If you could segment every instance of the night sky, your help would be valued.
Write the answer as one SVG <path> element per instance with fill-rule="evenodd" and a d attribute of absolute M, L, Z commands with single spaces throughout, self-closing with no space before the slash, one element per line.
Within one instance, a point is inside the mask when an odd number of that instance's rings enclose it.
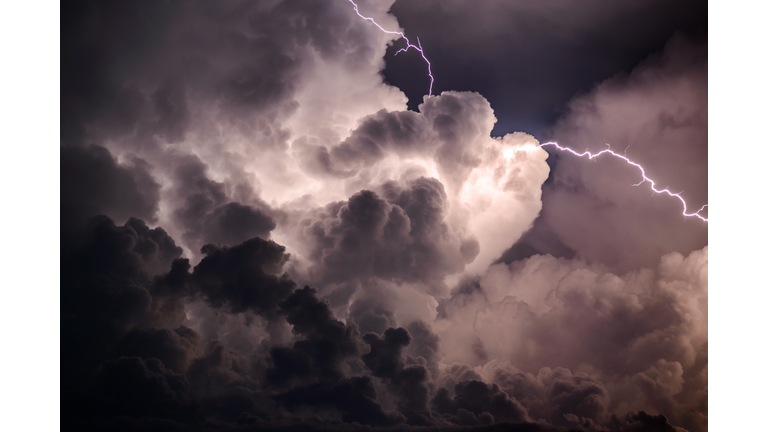
<path fill-rule="evenodd" d="M 358 16 L 349 0 L 121 1 L 76 1 L 61 3 L 60 68 L 60 420 L 66 430 L 144 431 L 369 430 L 699 432 L 708 431 L 708 222 L 684 215 L 681 201 L 652 191 L 635 167 L 609 155 L 590 160 L 538 145 L 552 140 L 579 152 L 611 149 L 642 165 L 657 187 L 681 192 L 691 212 L 708 203 L 708 4 L 698 0 L 474 1 L 462 0 L 358 1 L 360 13 L 421 43 L 435 79 L 431 97 L 426 62 L 413 50 L 395 55 L 406 43 Z"/>

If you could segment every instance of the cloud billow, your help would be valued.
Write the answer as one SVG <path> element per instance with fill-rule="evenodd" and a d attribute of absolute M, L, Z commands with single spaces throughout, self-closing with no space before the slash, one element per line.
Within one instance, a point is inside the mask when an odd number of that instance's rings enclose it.
<path fill-rule="evenodd" d="M 121 2 L 68 4 L 62 18 L 61 239 L 61 318 L 62 424 L 83 430 L 335 430 L 707 431 L 707 228 L 666 218 L 675 213 L 661 197 L 648 198 L 622 167 L 575 160 L 543 150 L 535 137 L 523 132 L 492 136 L 498 115 L 484 95 L 468 91 L 442 91 L 409 111 L 404 93 L 383 81 L 384 56 L 393 38 L 358 17 L 347 1 L 207 2 L 188 3 Z M 574 99 L 551 129 L 557 139 L 579 147 L 601 140 L 626 141 L 646 165 L 658 163 L 665 182 L 682 181 L 696 199 L 706 197 L 706 106 L 700 103 L 706 94 L 706 46 L 674 37 L 660 55 Z M 399 29 L 388 2 L 359 2 L 360 9 L 388 29 Z M 694 153 L 690 167 L 675 173 L 674 161 Z M 630 111 L 633 122 L 612 115 Z"/>

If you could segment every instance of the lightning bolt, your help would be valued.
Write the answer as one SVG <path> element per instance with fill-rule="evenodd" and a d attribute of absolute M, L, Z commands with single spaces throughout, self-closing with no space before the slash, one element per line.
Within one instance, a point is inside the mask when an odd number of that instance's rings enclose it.
<path fill-rule="evenodd" d="M 644 183 L 650 183 L 653 192 L 661 194 L 666 194 L 679 200 L 683 206 L 683 216 L 688 217 L 696 217 L 707 223 L 708 219 L 700 214 L 708 205 L 707 203 L 695 212 L 689 214 L 686 201 L 682 198 L 681 193 L 677 193 L 671 192 L 668 188 L 662 189 L 656 189 L 655 182 L 646 176 L 644 168 L 639 164 L 630 160 L 625 155 L 618 154 L 610 150 L 610 145 L 606 144 L 609 148 L 594 154 L 587 151 L 579 153 L 569 148 L 561 146 L 555 142 L 540 143 L 540 147 L 549 146 L 553 146 L 562 151 L 566 151 L 580 157 L 588 156 L 589 160 L 604 154 L 608 154 L 621 159 L 640 170 L 642 180 L 633 186 L 638 186 Z M 432 96 L 432 87 L 434 82 L 434 78 L 431 71 L 431 64 L 425 55 L 419 39 L 417 38 L 417 45 L 413 45 L 403 32 L 391 31 L 387 30 L 382 27 L 372 18 L 364 16 L 359 12 L 358 6 L 353 0 L 349 0 L 358 16 L 363 19 L 369 21 L 377 27 L 383 32 L 389 34 L 398 35 L 404 39 L 407 45 L 396 52 L 395 55 L 407 51 L 412 48 L 420 53 L 427 65 L 430 79 L 429 96 Z"/>
<path fill-rule="evenodd" d="M 430 78 L 429 96 L 432 96 L 432 89 L 434 81 L 434 78 L 431 71 L 431 64 L 425 55 L 419 39 L 417 38 L 417 45 L 413 45 L 403 32 L 389 31 L 380 26 L 373 18 L 364 16 L 359 12 L 358 5 L 352 0 L 348 0 L 353 6 L 357 15 L 363 19 L 371 22 L 383 32 L 389 34 L 398 35 L 404 39 L 407 45 L 405 48 L 402 48 L 395 53 L 395 56 L 401 52 L 406 52 L 412 48 L 420 53 L 427 65 L 428 70 L 428 74 Z"/>
<path fill-rule="evenodd" d="M 568 152 L 580 157 L 587 156 L 590 160 L 604 154 L 609 154 L 623 160 L 630 165 L 634 166 L 639 170 L 642 177 L 642 181 L 632 186 L 639 186 L 644 183 L 650 183 L 653 192 L 661 194 L 666 194 L 679 200 L 683 206 L 683 216 L 688 217 L 696 217 L 707 223 L 708 219 L 700 214 L 708 205 L 707 203 L 694 213 L 688 213 L 688 207 L 686 201 L 682 198 L 681 193 L 673 193 L 668 188 L 662 189 L 657 189 L 653 180 L 646 176 L 644 168 L 639 164 L 632 161 L 624 155 L 618 154 L 610 150 L 610 146 L 608 143 L 609 148 L 593 154 L 588 151 L 579 153 L 567 147 L 563 147 L 555 142 L 540 143 L 540 147 L 549 146 L 553 146 L 559 150 Z"/>

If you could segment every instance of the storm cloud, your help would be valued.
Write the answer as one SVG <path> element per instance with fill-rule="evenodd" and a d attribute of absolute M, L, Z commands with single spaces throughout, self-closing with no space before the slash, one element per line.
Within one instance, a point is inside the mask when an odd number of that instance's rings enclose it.
<path fill-rule="evenodd" d="M 707 223 L 682 217 L 679 201 L 651 193 L 630 166 L 610 160 L 586 161 L 538 145 L 550 138 L 580 151 L 602 149 L 606 143 L 642 163 L 659 183 L 681 189 L 693 207 L 707 204 L 707 46 L 692 18 L 680 21 L 677 5 L 613 5 L 601 16 L 597 0 L 573 17 L 564 3 L 500 6 L 500 16 L 536 17 L 540 25 L 568 24 L 550 40 L 517 47 L 519 67 L 478 57 L 471 49 L 486 31 L 499 30 L 501 20 L 465 2 L 406 4 L 384 0 L 358 2 L 360 12 L 393 32 L 428 11 L 476 21 L 478 31 L 455 45 L 456 62 L 477 62 L 476 74 L 493 67 L 486 87 L 437 87 L 434 95 L 413 99 L 411 87 L 393 87 L 405 69 L 419 82 L 424 64 L 414 51 L 391 55 L 404 42 L 359 17 L 349 1 L 70 2 L 63 7 L 61 57 L 61 364 L 62 424 L 83 430 L 318 430 L 707 431 L 708 258 Z M 596 43 L 588 33 L 612 18 L 634 14 L 667 14 L 617 66 L 581 70 L 549 94 L 516 87 L 516 109 L 495 110 L 490 93 L 502 71 L 521 86 L 541 52 L 574 32 L 576 44 Z M 448 49 L 426 38 L 439 33 L 428 20 L 420 38 L 426 54 L 435 53 L 434 72 Z M 441 86 L 456 82 L 456 73 L 443 69 Z"/>

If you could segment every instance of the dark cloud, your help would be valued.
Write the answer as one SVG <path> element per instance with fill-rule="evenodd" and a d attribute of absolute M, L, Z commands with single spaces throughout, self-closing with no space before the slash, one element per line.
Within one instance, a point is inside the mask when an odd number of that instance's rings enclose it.
<path fill-rule="evenodd" d="M 181 204 L 174 212 L 174 218 L 185 230 L 183 235 L 185 242 L 194 245 L 200 245 L 205 241 L 202 237 L 203 225 L 207 215 L 227 200 L 224 184 L 209 179 L 207 172 L 208 168 L 198 157 L 190 156 L 182 160 L 174 172 L 174 178 Z"/>
<path fill-rule="evenodd" d="M 459 383 L 466 381 L 482 381 L 482 377 L 469 365 L 458 363 L 454 363 L 444 367 L 440 377 L 440 382 L 442 389 L 446 392 L 448 397 L 453 398 L 455 386 Z"/>
<path fill-rule="evenodd" d="M 430 373 L 430 394 L 435 392 L 434 383 L 440 376 L 440 361 L 441 357 L 440 352 L 439 336 L 435 334 L 427 323 L 421 320 L 415 320 L 406 327 L 414 342 L 410 344 L 406 352 L 410 356 L 414 358 L 420 363 L 420 359 L 424 359 L 426 366 Z"/>
<path fill-rule="evenodd" d="M 263 372 L 252 356 L 237 354 L 228 349 L 218 340 L 212 340 L 207 343 L 202 355 L 192 363 L 186 375 L 191 385 L 190 393 L 200 404 L 200 414 L 224 424 L 238 424 L 245 418 L 258 419 L 269 419 L 269 412 L 278 409 L 268 395 L 263 392 L 259 379 L 263 377 Z"/>
<path fill-rule="evenodd" d="M 177 373 L 185 373 L 192 360 L 198 356 L 200 337 L 195 331 L 184 326 L 171 330 L 151 328 L 145 329 L 134 329 L 127 333 L 118 343 L 116 350 L 119 354 L 126 356 L 136 356 L 146 359 L 158 359 L 168 368 Z"/>
<path fill-rule="evenodd" d="M 384 411 L 381 405 L 375 402 L 376 396 L 376 391 L 369 377 L 354 377 L 331 384 L 315 384 L 308 386 L 294 388 L 288 392 L 277 396 L 277 399 L 289 409 L 294 411 L 296 407 L 305 406 L 318 408 L 331 407 L 341 412 L 340 421 L 347 423 L 357 423 L 378 426 L 393 426 L 401 423 L 405 420 L 402 416 Z"/>
<path fill-rule="evenodd" d="M 621 420 L 615 416 L 611 419 L 610 426 L 610 431 L 631 432 L 648 432 L 652 431 L 667 432 L 683 432 L 685 429 L 671 425 L 668 420 L 664 415 L 650 415 L 643 411 L 629 413 Z"/>
<path fill-rule="evenodd" d="M 317 298 L 315 289 L 307 286 L 294 292 L 279 305 L 281 313 L 292 326 L 295 334 L 303 336 L 303 339 L 295 342 L 292 347 L 274 347 L 271 352 L 271 368 L 266 372 L 270 383 L 280 386 L 295 380 L 306 382 L 322 381 L 333 382 L 343 378 L 342 361 L 358 352 L 358 330 L 354 324 L 347 325 L 335 319 L 326 300 Z"/>
<path fill-rule="evenodd" d="M 459 192 L 471 171 L 482 163 L 483 146 L 475 145 L 488 137 L 495 121 L 491 107 L 487 100 L 477 93 L 445 91 L 440 97 L 427 99 L 420 107 L 421 112 L 403 111 L 390 112 L 383 110 L 364 118 L 346 139 L 329 149 L 314 144 L 305 138 L 298 139 L 295 146 L 302 154 L 303 167 L 313 174 L 327 175 L 343 178 L 348 178 L 394 154 L 402 159 L 421 157 L 435 160 L 441 177 L 454 192 Z"/>
<path fill-rule="evenodd" d="M 101 214 L 105 214 L 121 222 L 133 217 L 154 221 L 158 206 L 160 186 L 155 182 L 149 172 L 149 164 L 140 158 L 131 158 L 124 164 L 118 163 L 110 152 L 102 146 L 91 145 L 86 147 L 76 146 L 65 146 L 60 149 L 61 185 L 61 211 L 62 225 L 66 228 L 82 223 L 89 218 Z"/>
<path fill-rule="evenodd" d="M 657 172 L 660 183 L 679 185 L 693 201 L 706 201 L 706 45 L 701 34 L 702 3 L 693 2 L 687 19 L 681 1 L 610 4 L 594 0 L 577 7 L 563 2 L 471 5 L 466 2 L 359 2 L 360 10 L 391 30 L 398 28 L 389 6 L 433 61 L 438 96 L 423 99 L 418 111 L 405 111 L 405 96 L 382 80 L 397 82 L 389 36 L 356 15 L 350 2 L 304 0 L 203 2 L 69 2 L 62 8 L 61 77 L 61 368 L 62 425 L 77 430 L 474 430 L 478 431 L 707 430 L 707 269 L 706 226 L 680 220 L 676 202 L 651 197 L 622 166 L 589 162 L 536 148 L 536 139 L 522 132 L 492 139 L 491 130 L 527 129 L 581 148 L 611 141 Z M 635 66 L 680 29 L 693 38 L 673 37 L 663 52 Z M 409 51 L 395 59 L 406 67 L 420 57 Z"/>
<path fill-rule="evenodd" d="M 571 376 L 570 371 L 555 369 L 551 374 L 544 377 L 543 382 L 549 387 L 550 411 L 549 417 L 555 424 L 560 423 L 559 418 L 567 419 L 571 416 L 576 416 L 581 419 L 586 418 L 592 420 L 596 423 L 601 421 L 606 414 L 608 401 L 607 392 L 600 382 L 588 376 Z"/>
<path fill-rule="evenodd" d="M 161 228 L 149 229 L 141 220 L 131 219 L 123 226 L 116 226 L 113 221 L 105 216 L 99 216 L 90 220 L 84 230 L 75 229 L 77 241 L 62 247 L 61 264 L 61 348 L 62 394 L 67 395 L 62 402 L 63 418 L 73 422 L 81 416 L 87 417 L 94 407 L 101 407 L 96 386 L 97 375 L 102 362 L 116 355 L 123 348 L 117 348 L 118 340 L 138 326 L 177 326 L 184 318 L 184 306 L 177 296 L 152 296 L 153 275 L 167 267 L 169 262 L 181 254 L 181 250 Z M 164 356 L 176 370 L 181 370 L 191 354 L 188 350 L 194 337 L 181 328 L 180 333 L 164 334 L 164 330 L 153 330 L 128 338 L 126 351 L 138 351 L 129 355 Z M 147 336 L 151 339 L 153 346 L 131 346 L 131 340 L 140 339 Z M 152 374 L 142 371 L 142 365 L 129 366 L 138 374 Z M 168 396 L 175 410 L 179 401 Z M 133 408 L 116 406 L 112 412 Z M 166 373 L 158 367 L 156 372 L 162 376 Z M 163 379 L 149 377 L 150 382 Z M 122 373 L 122 365 L 115 374 Z M 161 384 L 146 384 L 155 387 Z M 114 403 L 122 405 L 119 399 Z"/>
<path fill-rule="evenodd" d="M 344 168 L 351 169 L 369 165 L 383 158 L 387 153 L 392 152 L 406 156 L 417 154 L 423 154 L 434 148 L 437 143 L 432 135 L 428 121 L 425 117 L 411 111 L 389 112 L 382 110 L 377 113 L 367 117 L 353 133 L 350 137 L 331 150 L 330 154 L 331 158 Z"/>
<path fill-rule="evenodd" d="M 354 301 L 350 307 L 350 315 L 354 320 L 362 334 L 371 332 L 381 334 L 387 329 L 391 327 L 397 327 L 394 313 L 383 305 L 380 299 L 374 298 L 369 298 L 365 299 L 361 298 Z"/>
<path fill-rule="evenodd" d="M 168 418 L 187 422 L 194 419 L 195 406 L 188 397 L 190 389 L 190 384 L 183 375 L 177 374 L 166 368 L 160 360 L 153 358 L 143 360 L 137 357 L 121 357 L 114 360 L 109 360 L 104 363 L 103 370 L 98 379 L 102 394 L 106 412 L 113 415 L 126 415 L 134 417 L 148 416 L 153 417 Z"/>
<path fill-rule="evenodd" d="M 483 367 L 489 383 L 470 366 L 457 364 L 441 369 L 441 340 L 426 322 L 414 321 L 405 328 L 389 328 L 381 335 L 369 332 L 361 338 L 355 323 L 336 320 L 328 301 L 317 296 L 317 290 L 307 287 L 296 290 L 296 284 L 285 274 L 279 276 L 288 258 L 281 245 L 257 238 L 232 247 L 208 245 L 203 249 L 207 256 L 192 270 L 173 242 L 160 228 L 150 229 L 141 221 L 133 219 L 120 228 L 105 216 L 91 220 L 84 247 L 64 258 L 62 313 L 64 320 L 62 366 L 68 377 L 62 383 L 70 424 L 109 424 L 111 416 L 148 417 L 158 422 L 175 421 L 180 429 L 209 417 L 223 424 L 260 426 L 305 422 L 308 413 L 338 424 L 355 423 L 375 426 L 416 425 L 452 425 L 464 427 L 527 422 L 540 418 L 560 428 L 607 426 L 620 431 L 675 427 L 663 416 L 651 416 L 641 412 L 620 420 L 612 414 L 607 388 L 596 377 L 562 368 L 543 368 L 536 376 L 493 362 Z M 268 339 L 250 353 L 236 353 L 214 338 L 202 347 L 199 333 L 185 326 L 175 326 L 183 317 L 183 302 L 197 298 L 225 314 L 251 312 L 275 321 L 282 317 L 292 329 L 295 339 L 287 344 Z M 679 363 L 661 361 L 631 378 L 652 404 L 667 412 L 676 410 L 679 402 L 661 396 L 678 394 L 683 370 Z M 559 300 L 573 303 L 565 310 L 578 310 L 584 292 L 563 290 Z M 481 282 L 467 282 L 456 294 L 472 296 L 483 291 Z M 164 274 L 152 277 L 161 266 L 170 269 Z M 650 309 L 642 316 L 664 317 Z M 385 309 L 380 310 L 380 317 L 394 317 Z M 482 328 L 483 312 L 476 315 Z M 558 308 L 550 315 L 558 321 Z M 99 415 L 83 423 L 95 411 Z M 452 390 L 437 387 L 452 384 Z M 386 409 L 389 402 L 397 412 Z M 356 306 L 363 311 L 365 301 Z M 610 365 L 598 365 L 610 371 Z"/>
<path fill-rule="evenodd" d="M 401 208 L 395 207 L 371 191 L 363 191 L 351 197 L 349 201 L 330 204 L 321 212 L 316 213 L 315 217 L 306 221 L 304 232 L 313 246 L 312 255 L 321 261 L 321 267 L 316 271 L 323 280 L 341 282 L 348 278 L 363 277 L 378 273 L 386 273 L 387 267 L 397 265 L 389 261 L 378 257 L 409 242 L 409 219 Z"/>
<path fill-rule="evenodd" d="M 179 157 L 174 173 L 175 194 L 178 204 L 173 213 L 174 220 L 184 231 L 182 236 L 186 244 L 195 252 L 206 243 L 233 245 L 254 237 L 269 238 L 271 232 L 276 226 L 277 213 L 255 196 L 251 188 L 242 184 L 234 186 L 213 180 L 209 177 L 209 168 L 197 156 Z M 229 202 L 229 196 L 237 196 L 252 201 L 255 205 L 248 205 L 237 202 Z"/>
<path fill-rule="evenodd" d="M 141 256 L 142 260 L 149 268 L 150 274 L 160 274 L 166 272 L 169 265 L 182 254 L 182 249 L 176 245 L 173 239 L 160 227 L 153 228 L 149 228 L 144 221 L 135 218 L 131 218 L 125 223 L 125 227 L 133 229 L 136 234 L 136 243 L 133 247 L 133 251 Z"/>
<path fill-rule="evenodd" d="M 247 356 L 239 355 L 228 349 L 218 340 L 209 340 L 199 357 L 193 361 L 186 375 L 189 379 L 192 387 L 191 394 L 200 397 L 224 394 L 228 388 L 258 388 L 258 382 L 251 378 L 255 370 L 250 370 L 254 365 Z"/>
<path fill-rule="evenodd" d="M 512 399 L 495 384 L 486 384 L 482 381 L 473 380 L 457 383 L 454 389 L 454 397 L 450 400 L 447 390 L 440 388 L 432 401 L 432 405 L 436 411 L 455 415 L 457 424 L 479 424 L 497 421 L 502 422 L 524 422 L 529 420 L 526 410 L 520 403 Z"/>
<path fill-rule="evenodd" d="M 182 252 L 160 227 L 150 231 L 142 221 L 131 219 L 123 226 L 116 226 L 112 220 L 102 215 L 90 220 L 82 236 L 82 246 L 72 252 L 62 254 L 62 271 L 61 275 L 62 295 L 61 303 L 63 324 L 62 339 L 66 340 L 67 349 L 72 349 L 71 356 L 93 360 L 92 356 L 100 357 L 110 344 L 137 324 L 160 324 L 165 325 L 180 322 L 184 315 L 183 306 L 173 298 L 153 300 L 150 292 L 152 285 L 152 273 L 166 266 Z"/>
<path fill-rule="evenodd" d="M 68 4 L 62 13 L 62 143 L 70 145 L 93 142 L 105 146 L 123 162 L 133 154 L 153 163 L 155 182 L 175 184 L 176 198 L 163 197 L 173 221 L 161 221 L 194 256 L 205 242 L 238 243 L 252 236 L 266 236 L 272 224 L 261 216 L 274 217 L 264 205 L 256 205 L 259 190 L 242 193 L 244 183 L 251 187 L 259 181 L 243 169 L 243 159 L 262 161 L 262 150 L 277 152 L 263 162 L 285 177 L 284 153 L 291 133 L 282 123 L 301 106 L 294 100 L 297 86 L 314 61 L 315 49 L 325 58 L 348 62 L 351 69 L 370 62 L 380 39 L 365 31 L 362 23 L 350 19 L 350 9 L 345 5 L 299 1 L 279 2 L 270 4 L 248 1 L 183 3 L 117 2 L 109 4 L 79 1 Z M 68 159 L 84 157 L 62 155 L 62 192 L 66 193 L 62 211 L 87 212 L 86 218 L 102 212 L 122 223 L 129 216 L 155 221 L 159 188 L 147 174 L 137 179 L 138 194 L 121 178 L 115 186 L 111 175 L 80 163 L 74 167 Z M 249 145 L 236 149 L 224 144 L 232 135 L 211 133 L 215 130 L 242 133 Z M 216 177 L 209 169 L 226 171 L 226 175 Z M 211 232 L 201 232 L 206 218 Z M 232 209 L 233 202 L 250 209 Z M 81 184 L 65 184 L 85 177 Z M 102 179 L 87 178 L 89 172 Z"/>
<path fill-rule="evenodd" d="M 362 191 L 354 195 L 345 203 L 334 203 L 319 211 L 312 217 L 304 220 L 304 235 L 313 247 L 312 254 L 319 262 L 312 270 L 318 281 L 343 282 L 357 278 L 377 277 L 397 281 L 416 281 L 431 285 L 442 276 L 460 271 L 466 263 L 475 257 L 464 247 L 469 241 L 463 242 L 444 221 L 447 196 L 440 181 L 421 177 L 412 181 L 404 187 L 392 181 L 382 186 L 384 198 L 371 191 Z M 442 289 L 438 283 L 431 289 Z"/>
<path fill-rule="evenodd" d="M 458 235 L 452 232 L 445 220 L 448 203 L 446 194 L 442 184 L 437 179 L 421 177 L 410 182 L 406 189 L 395 183 L 388 183 L 383 186 L 384 194 L 388 200 L 402 208 L 408 216 L 410 223 L 410 235 L 414 241 L 414 257 L 411 261 L 415 261 L 415 265 L 428 272 L 425 278 L 439 279 L 439 275 L 455 273 L 461 268 L 462 264 L 471 262 L 476 256 L 476 251 L 469 244 L 473 243 L 473 239 L 460 239 Z M 455 249 L 458 242 L 458 250 Z"/>
<path fill-rule="evenodd" d="M 254 238 L 233 247 L 214 245 L 210 244 L 203 247 L 202 251 L 206 256 L 194 269 L 191 275 L 191 284 L 194 295 L 199 295 L 214 308 L 223 308 L 232 313 L 240 313 L 248 310 L 271 317 L 276 317 L 278 303 L 285 299 L 296 287 L 295 282 L 286 274 L 279 274 L 289 257 L 284 247 L 268 240 Z"/>
<path fill-rule="evenodd" d="M 108 4 L 78 1 L 63 9 L 62 32 L 62 132 L 65 138 L 82 136 L 87 128 L 96 124 L 106 134 L 129 133 L 144 127 L 171 143 L 183 140 L 190 118 L 186 93 L 216 99 L 232 108 L 231 113 L 268 112 L 290 98 L 293 87 L 289 77 L 298 64 L 287 54 L 297 48 L 297 41 L 284 38 L 291 33 L 283 24 L 309 13 L 307 6 L 272 9 L 263 19 L 259 6 L 252 2 L 232 2 L 221 4 L 205 2 L 188 5 L 174 2 L 158 5 L 148 2 L 115 2 Z M 249 26 L 265 37 L 257 38 L 247 36 Z M 287 42 L 281 46 L 274 44 L 278 39 Z M 218 26 L 228 30 L 220 32 L 212 29 Z"/>
<path fill-rule="evenodd" d="M 403 356 L 403 350 L 414 340 L 405 328 L 388 328 L 382 337 L 374 333 L 368 333 L 363 336 L 363 341 L 370 346 L 370 352 L 361 356 L 364 363 L 374 376 L 384 379 L 398 398 L 398 410 L 406 416 L 409 424 L 424 425 L 430 422 L 430 414 L 427 408 L 429 389 L 426 383 L 429 374 L 423 365 L 407 365 L 408 359 Z"/>
<path fill-rule="evenodd" d="M 607 410 L 610 403 L 608 392 L 601 382 L 585 374 L 573 374 L 570 370 L 559 368 L 554 370 L 543 368 L 537 376 L 497 364 L 498 368 L 492 374 L 493 386 L 487 384 L 487 391 L 501 393 L 505 396 L 497 396 L 502 400 L 508 397 L 515 402 L 511 405 L 518 407 L 516 411 L 535 419 L 543 419 L 552 424 L 568 427 L 579 425 L 589 428 L 608 421 Z M 455 396 L 450 399 L 450 392 L 442 388 L 433 403 L 445 410 L 451 409 L 457 413 L 457 404 L 464 406 L 485 400 L 474 393 L 485 394 L 484 384 L 478 380 L 481 378 L 465 365 L 454 365 L 452 373 L 467 376 L 473 376 L 477 378 L 456 384 Z M 474 411 L 484 409 L 483 406 L 475 406 Z M 466 388 L 474 389 L 470 393 Z"/>

